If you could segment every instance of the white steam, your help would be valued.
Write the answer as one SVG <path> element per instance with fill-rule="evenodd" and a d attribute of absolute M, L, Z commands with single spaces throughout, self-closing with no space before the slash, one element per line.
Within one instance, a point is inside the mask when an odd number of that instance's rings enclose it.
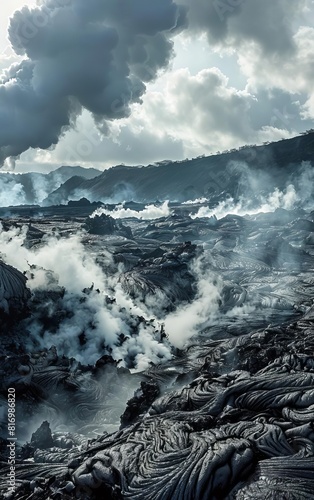
<path fill-rule="evenodd" d="M 4 207 L 20 205 L 26 203 L 26 196 L 23 185 L 12 180 L 7 179 L 5 176 L 0 176 L 0 207 Z"/>
<path fill-rule="evenodd" d="M 182 205 L 188 205 L 201 204 L 205 203 L 209 201 L 207 198 L 203 197 L 204 198 L 193 199 L 195 200 L 189 200 L 182 203 Z"/>
<path fill-rule="evenodd" d="M 254 207 L 250 206 L 250 202 L 246 200 L 241 195 L 239 201 L 235 202 L 234 198 L 230 197 L 218 203 L 218 204 L 214 209 L 210 209 L 207 207 L 201 207 L 196 214 L 191 214 L 191 219 L 206 217 L 210 218 L 214 216 L 218 219 L 224 218 L 225 216 L 229 214 L 241 216 L 262 213 L 274 212 L 276 209 L 281 208 L 289 210 L 295 208 L 296 203 L 300 201 L 300 199 L 293 185 L 289 185 L 283 192 L 277 188 L 268 196 L 266 198 L 262 196 L 260 198 L 260 204 Z"/>
<path fill-rule="evenodd" d="M 35 197 L 34 204 L 40 204 L 47 198 L 50 193 L 59 188 L 66 179 L 61 176 L 63 175 L 56 173 L 50 174 L 49 178 L 45 175 L 40 175 L 32 173 L 31 172 L 30 177 L 32 182 L 33 190 Z"/>
<path fill-rule="evenodd" d="M 130 300 L 124 297 L 120 288 L 115 301 L 107 301 L 106 297 L 114 295 L 113 287 L 117 284 L 118 276 L 108 277 L 83 246 L 78 235 L 74 235 L 68 238 L 47 237 L 43 245 L 35 249 L 28 249 L 24 245 L 28 228 L 13 228 L 6 232 L 0 226 L 0 250 L 2 257 L 6 262 L 22 271 L 31 266 L 31 275 L 27 285 L 33 292 L 65 289 L 65 293 L 55 302 L 47 294 L 42 305 L 48 312 L 52 320 L 56 318 L 60 311 L 64 313 L 58 324 L 56 331 L 47 330 L 43 332 L 39 316 L 32 318 L 28 325 L 29 339 L 42 347 L 56 346 L 59 354 L 75 358 L 85 364 L 92 364 L 104 354 L 110 352 L 114 359 L 121 360 L 121 366 L 133 366 L 138 370 L 144 370 L 151 362 L 159 363 L 163 360 L 171 358 L 170 345 L 160 343 L 159 324 L 156 322 L 137 323 L 137 315 L 145 316 L 145 311 L 138 306 L 133 308 Z M 126 337 L 123 343 L 118 340 L 122 334 Z M 80 334 L 84 336 L 83 345 L 79 338 Z M 111 259 L 109 253 L 106 257 L 109 265 Z M 94 288 L 84 292 L 83 288 L 91 288 L 94 283 Z M 118 302 L 122 297 L 122 305 Z"/>
<path fill-rule="evenodd" d="M 213 208 L 206 207 L 201 207 L 196 214 L 191 214 L 191 219 L 202 218 L 210 218 L 215 216 L 218 220 L 229 214 L 241 216 L 273 212 L 278 209 L 282 209 L 291 210 L 299 207 L 308 210 L 313 210 L 314 206 L 313 198 L 314 190 L 314 172 L 312 166 L 307 162 L 303 162 L 300 168 L 285 189 L 281 190 L 277 187 L 271 193 L 265 194 L 261 194 L 261 189 L 266 188 L 267 179 L 263 179 L 262 175 L 256 176 L 246 168 L 242 180 L 240 177 L 240 184 L 246 184 L 248 194 L 240 195 L 238 202 L 231 196 L 221 201 Z"/>
<path fill-rule="evenodd" d="M 219 308 L 219 301 L 222 288 L 222 284 L 208 267 L 206 256 L 195 260 L 191 267 L 191 271 L 197 279 L 197 291 L 195 299 L 191 302 L 180 307 L 174 312 L 169 314 L 165 319 L 165 330 L 171 343 L 176 347 L 181 348 L 186 344 L 188 340 L 201 330 L 212 324 L 217 316 Z"/>
<path fill-rule="evenodd" d="M 124 208 L 123 204 L 118 206 L 112 211 L 102 208 L 98 208 L 91 216 L 91 218 L 102 215 L 102 214 L 109 215 L 115 219 L 128 218 L 135 218 L 143 220 L 151 220 L 170 216 L 171 212 L 169 208 L 169 201 L 165 201 L 161 206 L 151 205 L 146 205 L 144 209 L 140 211 L 138 211 L 128 208 Z"/>
<path fill-rule="evenodd" d="M 161 324 L 164 323 L 166 333 L 170 342 L 177 347 L 183 347 L 193 335 L 215 321 L 219 307 L 219 301 L 222 285 L 211 271 L 204 256 L 196 259 L 191 266 L 191 271 L 196 280 L 196 295 L 192 303 L 185 303 L 178 306 L 175 312 L 167 313 L 162 310 L 162 302 L 157 308 L 158 294 L 149 300 L 132 299 L 124 293 L 118 281 L 119 277 L 118 272 L 108 276 L 83 245 L 79 235 L 73 235 L 69 238 L 47 237 L 40 247 L 29 249 L 24 245 L 27 235 L 27 227 L 13 228 L 5 232 L 0 225 L 0 250 L 2 258 L 9 264 L 24 272 L 30 266 L 28 286 L 35 293 L 42 293 L 43 301 L 41 306 L 52 321 L 62 312 L 62 317 L 58 319 L 56 328 L 52 331 L 48 328 L 43 332 L 40 311 L 36 311 L 31 320 L 27 320 L 25 335 L 30 336 L 28 341 L 30 349 L 34 344 L 42 349 L 55 345 L 60 355 L 72 357 L 85 364 L 92 364 L 104 354 L 109 352 L 115 360 L 121 360 L 121 366 L 133 367 L 138 371 L 144 370 L 152 363 L 158 364 L 163 361 L 171 359 L 171 347 L 168 341 L 161 341 Z M 103 265 L 112 266 L 111 256 L 107 253 Z M 49 296 L 49 290 L 58 293 L 53 299 Z M 59 287 L 64 287 L 64 293 L 58 296 Z M 147 318 L 148 321 L 138 321 L 139 317 Z M 106 300 L 113 296 L 115 300 Z M 122 333 L 124 341 L 120 341 Z M 156 320 L 156 306 L 158 311 Z"/>

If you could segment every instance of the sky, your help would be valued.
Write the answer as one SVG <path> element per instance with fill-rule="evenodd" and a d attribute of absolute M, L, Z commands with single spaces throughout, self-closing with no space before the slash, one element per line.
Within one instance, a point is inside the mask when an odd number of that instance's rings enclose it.
<path fill-rule="evenodd" d="M 2 0 L 0 25 L 0 162 L 3 170 L 47 172 L 62 165 L 79 165 L 104 169 L 116 164 L 145 165 L 166 159 L 177 160 L 211 154 L 247 144 L 256 144 L 288 138 L 313 127 L 314 107 L 314 0 L 142 0 Z"/>

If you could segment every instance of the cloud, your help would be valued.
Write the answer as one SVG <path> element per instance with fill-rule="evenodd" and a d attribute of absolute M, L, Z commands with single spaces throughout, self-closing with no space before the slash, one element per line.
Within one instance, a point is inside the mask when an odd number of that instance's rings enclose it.
<path fill-rule="evenodd" d="M 109 135 L 101 138 L 90 116 L 85 111 L 78 123 L 78 130 L 68 131 L 53 153 L 45 152 L 46 161 L 57 161 L 64 164 L 78 164 L 91 166 L 94 161 L 106 167 L 121 162 L 128 164 L 145 164 L 163 159 L 182 159 L 231 148 L 247 143 L 259 143 L 289 137 L 305 127 L 310 128 L 310 123 L 303 122 L 300 116 L 302 109 L 301 103 L 287 92 L 277 91 L 270 93 L 263 91 L 253 94 L 244 90 L 240 91 L 229 83 L 228 77 L 216 68 L 209 68 L 194 75 L 186 68 L 164 74 L 159 80 L 157 85 L 149 84 L 141 105 L 134 103 L 130 117 L 111 123 Z M 35 161 L 42 162 L 43 152 L 37 152 Z"/>
<path fill-rule="evenodd" d="M 144 130 L 142 126 L 133 126 L 131 118 L 120 120 L 109 125 L 110 131 L 107 136 L 103 136 L 96 125 L 91 114 L 85 110 L 78 119 L 75 127 L 67 131 L 53 151 L 45 150 L 30 150 L 21 155 L 20 163 L 27 164 L 36 163 L 43 164 L 47 170 L 51 163 L 66 165 L 78 165 L 89 167 L 98 164 L 100 169 L 123 163 L 130 165 L 142 165 L 166 159 L 176 160 L 183 157 L 183 146 L 181 142 L 175 140 L 168 135 L 161 137 L 156 137 L 154 130 Z"/>
<path fill-rule="evenodd" d="M 207 34 L 210 45 L 218 45 L 222 47 L 230 47 L 234 50 L 236 46 L 240 46 L 249 41 L 257 43 L 265 53 L 280 52 L 293 52 L 294 48 L 293 37 L 293 22 L 303 14 L 304 10 L 310 3 L 306 0 L 302 0 L 296 4 L 288 0 L 279 0 L 275 2 L 268 0 L 261 1 L 255 0 L 182 0 L 182 3 L 188 7 L 189 30 L 193 32 L 203 32 Z"/>
<path fill-rule="evenodd" d="M 9 35 L 11 43 L 16 53 L 28 57 L 5 72 L 0 89 L 0 127 L 5 130 L 0 139 L 0 163 L 8 156 L 16 156 L 31 147 L 46 149 L 57 143 L 61 135 L 72 126 L 83 107 L 91 112 L 103 133 L 108 131 L 107 121 L 129 116 L 131 103 L 140 102 L 145 90 L 145 83 L 154 79 L 158 71 L 167 66 L 173 54 L 173 44 L 170 38 L 171 33 L 185 23 L 184 9 L 179 7 L 170 0 L 162 0 L 153 7 L 144 0 L 136 0 L 132 2 L 91 0 L 87 3 L 80 0 L 44 0 L 40 7 L 32 8 L 24 7 L 15 13 L 10 22 Z"/>
<path fill-rule="evenodd" d="M 294 133 L 310 127 L 306 121 L 313 117 L 313 101 L 312 97 L 313 81 L 313 62 L 314 32 L 311 21 L 313 17 L 313 3 L 309 0 L 303 0 L 295 5 L 288 0 L 258 2 L 258 0 L 207 0 L 183 1 L 189 8 L 188 17 L 190 34 L 206 33 L 209 44 L 209 50 L 222 54 L 233 54 L 237 57 L 239 70 L 247 80 L 246 91 L 257 99 L 251 104 L 249 112 L 254 129 L 261 132 L 255 135 L 257 142 L 279 138 L 277 129 Z M 247 143 L 252 140 L 253 134 L 247 134 Z M 239 113 L 241 120 L 248 118 Z M 287 137 L 287 133 L 282 132 L 281 137 Z"/>
<path fill-rule="evenodd" d="M 11 156 L 17 156 L 30 148 L 46 150 L 42 153 L 34 153 L 36 161 L 88 165 L 96 161 L 107 167 L 116 163 L 143 164 L 167 158 L 178 159 L 238 146 L 245 143 L 260 142 L 288 137 L 309 127 L 307 123 L 313 116 L 313 61 L 314 31 L 309 22 L 313 12 L 311 0 L 302 0 L 295 4 L 288 0 L 271 1 L 247 0 L 163 0 L 157 3 L 146 0 L 123 1 L 105 0 L 43 0 L 36 8 L 24 7 L 12 17 L 9 30 L 10 40 L 17 54 L 25 58 L 4 72 L 0 93 L 0 126 L 5 123 L 0 142 L 0 162 Z M 219 67 L 219 58 L 225 54 L 232 54 L 232 69 L 222 57 L 221 68 L 209 67 L 197 73 L 184 69 L 162 75 L 162 70 L 169 69 L 174 55 L 173 36 L 181 33 L 179 38 L 207 36 L 208 61 L 215 53 L 215 64 Z M 83 121 L 88 129 L 98 127 L 91 142 L 85 136 Z M 83 109 L 84 121 L 78 120 L 79 132 L 72 131 Z M 154 89 L 152 84 L 157 78 L 159 87 Z M 86 117 L 87 111 L 92 117 L 94 125 Z M 207 64 L 203 53 L 202 64 Z M 50 152 L 58 144 L 55 152 Z"/>
<path fill-rule="evenodd" d="M 292 36 L 294 47 L 293 55 L 278 51 L 273 53 L 272 57 L 266 57 L 260 47 L 253 43 L 246 45 L 245 50 L 239 51 L 238 56 L 239 64 L 242 71 L 248 79 L 248 86 L 253 89 L 257 89 L 261 88 L 265 89 L 278 88 L 290 93 L 305 93 L 311 95 L 313 86 L 314 75 L 313 62 L 314 40 L 314 28 L 302 26 Z"/>
<path fill-rule="evenodd" d="M 234 88 L 228 86 L 228 79 L 218 68 L 201 70 L 197 75 L 191 75 L 188 69 L 180 69 L 168 76 L 164 92 L 151 92 L 145 101 L 145 110 L 147 114 L 145 126 L 150 127 L 149 122 L 153 124 L 157 122 L 161 125 L 156 133 L 162 134 L 165 128 L 170 135 L 195 144 L 202 144 L 204 148 L 213 143 L 221 143 L 221 138 L 225 137 L 227 141 L 230 134 L 237 141 L 243 140 L 247 137 L 250 126 L 247 117 L 251 102 L 255 98 L 244 91 L 238 91 Z M 239 116 L 245 118 L 239 121 Z M 154 117 L 152 123 L 150 117 Z"/>
<path fill-rule="evenodd" d="M 256 108 L 264 109 L 270 97 L 261 95 L 261 103 L 258 97 L 245 90 L 239 90 L 229 84 L 228 78 L 217 68 L 204 69 L 193 76 L 186 67 L 163 76 L 164 91 L 149 91 L 143 99 L 143 106 L 136 106 L 131 117 L 128 122 L 130 128 L 142 129 L 161 138 L 166 134 L 183 145 L 185 156 L 196 156 L 203 153 L 208 153 L 231 148 L 247 143 L 261 142 L 289 137 L 291 133 L 285 129 L 287 125 L 274 119 L 275 100 L 268 107 L 267 115 L 258 121 L 255 116 Z"/>

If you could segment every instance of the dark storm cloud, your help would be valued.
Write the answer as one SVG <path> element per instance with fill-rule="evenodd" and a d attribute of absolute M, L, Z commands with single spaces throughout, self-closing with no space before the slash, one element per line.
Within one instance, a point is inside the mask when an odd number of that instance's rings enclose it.
<path fill-rule="evenodd" d="M 265 52 L 282 51 L 294 51 L 292 23 L 295 17 L 306 4 L 306 0 L 301 0 L 297 3 L 290 0 L 262 0 L 208 0 L 180 0 L 189 8 L 188 17 L 190 30 L 206 32 L 210 43 L 230 43 L 234 48 L 246 41 L 255 41 Z"/>
<path fill-rule="evenodd" d="M 265 0 L 261 2 L 257 0 L 243 1 L 242 11 L 240 16 L 234 16 L 230 23 L 230 31 L 240 42 L 243 38 L 257 42 L 266 53 L 277 52 L 293 52 L 295 48 L 292 38 L 293 37 L 292 20 L 296 11 L 295 7 L 290 0 L 277 0 L 274 2 L 271 0 Z M 299 6 L 303 3 L 301 0 Z"/>
<path fill-rule="evenodd" d="M 16 156 L 29 148 L 47 148 L 57 143 L 61 134 L 72 125 L 83 107 L 95 114 L 97 123 L 102 123 L 102 130 L 106 129 L 105 121 L 129 116 L 131 103 L 140 102 L 145 90 L 145 83 L 155 78 L 159 69 L 167 66 L 173 54 L 173 43 L 168 36 L 186 25 L 185 9 L 176 5 L 172 0 L 160 0 L 154 3 L 143 0 L 47 0 L 33 10 L 26 7 L 15 13 L 11 21 L 9 31 L 10 40 L 15 52 L 28 58 L 7 70 L 0 87 L 0 163 L 10 156 Z"/>

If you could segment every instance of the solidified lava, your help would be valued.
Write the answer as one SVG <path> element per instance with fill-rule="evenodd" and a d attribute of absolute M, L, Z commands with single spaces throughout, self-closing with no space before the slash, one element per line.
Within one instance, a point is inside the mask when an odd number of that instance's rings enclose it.
<path fill-rule="evenodd" d="M 116 296 L 105 296 L 91 284 L 73 303 L 82 308 L 95 303 L 123 318 L 129 330 L 118 334 L 115 345 L 125 356 L 125 366 L 112 357 L 112 348 L 105 342 L 98 346 L 100 358 L 91 364 L 63 355 L 56 347 L 29 346 L 29 329 L 35 325 L 39 344 L 48 332 L 52 337 L 73 318 L 68 292 L 57 284 L 58 277 L 49 269 L 49 289 L 28 291 L 25 275 L 3 263 L 3 296 L 10 306 L 11 299 L 24 301 L 26 318 L 13 317 L 1 339 L 1 395 L 5 399 L 8 387 L 15 385 L 17 397 L 17 433 L 21 437 L 17 450 L 15 499 L 88 498 L 179 500 L 275 498 L 314 499 L 314 347 L 313 212 L 294 210 L 244 216 L 229 215 L 220 219 L 191 218 L 183 205 L 177 204 L 171 216 L 149 223 L 133 219 L 124 221 L 125 236 L 118 234 L 123 227 L 107 216 L 86 226 L 85 208 L 80 218 L 77 205 L 72 219 L 67 206 L 64 217 L 58 210 L 58 218 L 32 219 L 29 228 L 47 233 L 57 226 L 62 238 L 69 238 L 71 226 L 80 231 L 83 244 L 106 272 L 117 272 L 117 282 L 127 297 L 139 304 L 146 300 L 156 317 L 144 317 L 134 310 L 132 314 L 118 305 Z M 140 372 L 133 373 L 136 355 L 129 346 L 132 340 L 135 346 L 141 334 L 154 336 L 158 345 L 170 346 L 162 321 L 167 315 L 199 300 L 199 280 L 212 280 L 220 290 L 216 318 L 188 340 L 184 348 L 171 347 L 171 359 L 161 359 Z M 77 345 L 84 350 L 93 345 L 90 334 L 98 328 L 91 319 L 77 335 Z M 7 473 L 5 423 L 2 419 L 2 472 Z M 196 273 L 195 262 L 206 262 L 206 274 Z M 45 244 L 45 237 L 36 242 L 36 249 Z M 104 254 L 104 248 L 112 255 L 111 261 Z M 99 230 L 90 230 L 93 224 L 100 224 Z M 5 483 L 0 490 L 4 499 Z M 39 271 L 32 265 L 30 273 Z M 11 230 L 8 220 L 5 231 Z"/>

